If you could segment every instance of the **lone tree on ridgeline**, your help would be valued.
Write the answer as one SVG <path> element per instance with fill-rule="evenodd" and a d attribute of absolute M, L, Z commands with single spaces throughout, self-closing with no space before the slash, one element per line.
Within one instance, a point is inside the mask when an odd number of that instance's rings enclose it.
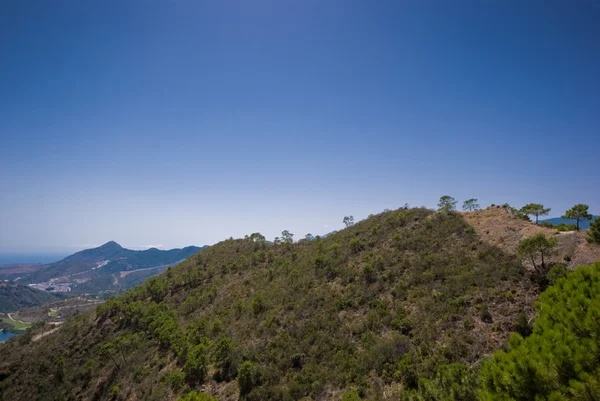
<path fill-rule="evenodd" d="M 571 219 L 576 220 L 577 231 L 581 230 L 580 229 L 580 221 L 592 220 L 592 215 L 588 213 L 589 205 L 581 204 L 575 204 L 572 208 L 567 210 L 565 214 L 562 218 L 567 219 Z"/>
<path fill-rule="evenodd" d="M 557 245 L 557 241 L 555 237 L 548 238 L 542 233 L 535 235 L 535 236 L 523 239 L 518 245 L 517 251 L 519 256 L 522 260 L 527 260 L 531 262 L 535 270 L 540 276 L 545 277 L 547 270 L 545 257 L 551 254 L 553 250 Z"/>
<path fill-rule="evenodd" d="M 526 215 L 532 215 L 536 217 L 535 223 L 538 224 L 539 218 L 540 216 L 544 216 L 548 215 L 551 210 L 551 208 L 546 208 L 541 204 L 537 204 L 531 203 L 524 206 L 520 209 L 520 212 Z"/>
<path fill-rule="evenodd" d="M 464 202 L 462 207 L 463 211 L 471 211 L 478 210 L 480 209 L 480 205 L 476 202 L 478 202 L 478 199 L 474 198 L 472 198 L 465 201 Z"/>
<path fill-rule="evenodd" d="M 596 219 L 591 222 L 590 225 L 588 232 L 587 231 L 588 236 L 587 241 L 590 243 L 596 243 L 600 244 L 600 217 L 596 217 Z"/>
<path fill-rule="evenodd" d="M 457 202 L 453 197 L 445 195 L 440 198 L 438 205 L 438 211 L 447 212 L 455 211 Z"/>
<path fill-rule="evenodd" d="M 347 228 L 354 225 L 354 218 L 351 214 L 350 216 L 346 216 L 343 218 L 343 222 Z"/>

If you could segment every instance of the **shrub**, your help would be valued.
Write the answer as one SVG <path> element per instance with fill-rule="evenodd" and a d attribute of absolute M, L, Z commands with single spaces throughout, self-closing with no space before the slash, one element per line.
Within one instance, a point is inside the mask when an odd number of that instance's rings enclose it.
<path fill-rule="evenodd" d="M 236 355 L 233 342 L 229 337 L 221 337 L 214 347 L 213 358 L 215 362 L 216 366 L 219 370 L 216 374 L 216 381 L 227 380 L 235 377 L 237 365 L 236 359 Z"/>
<path fill-rule="evenodd" d="M 196 384 L 204 382 L 207 372 L 207 363 L 208 359 L 207 354 L 207 349 L 204 344 L 200 344 L 193 347 L 189 350 L 184 368 L 186 379 L 190 384 Z"/>
<path fill-rule="evenodd" d="M 218 401 L 217 398 L 213 397 L 210 395 L 204 392 L 200 392 L 192 391 L 192 392 L 181 398 L 180 397 L 178 401 Z"/>
<path fill-rule="evenodd" d="M 565 277 L 567 275 L 568 271 L 565 265 L 563 264 L 557 263 L 552 266 L 548 273 L 546 277 L 548 281 L 551 286 L 553 284 L 561 278 Z"/>
<path fill-rule="evenodd" d="M 526 316 L 522 313 L 517 317 L 515 324 L 515 331 L 521 335 L 523 337 L 528 337 L 532 332 L 532 328 Z"/>
<path fill-rule="evenodd" d="M 553 227 L 559 231 L 564 232 L 571 231 L 575 231 L 577 228 L 576 224 L 569 224 L 561 223 Z"/>
<path fill-rule="evenodd" d="M 292 367 L 296 369 L 300 369 L 302 367 L 304 356 L 302 353 L 297 353 L 292 356 Z"/>
<path fill-rule="evenodd" d="M 478 378 L 470 368 L 461 364 L 451 364 L 447 365 L 440 365 L 437 369 L 436 374 L 433 380 L 423 378 L 419 379 L 419 393 L 423 396 L 417 399 L 432 400 L 445 400 L 476 401 L 479 399 L 478 394 Z"/>
<path fill-rule="evenodd" d="M 241 397 L 245 396 L 250 393 L 254 385 L 254 368 L 253 364 L 249 361 L 244 361 L 240 366 L 237 377 L 238 382 L 240 390 L 240 395 Z"/>
<path fill-rule="evenodd" d="M 362 273 L 364 278 L 367 283 L 372 283 L 376 281 L 377 279 L 376 273 L 374 268 L 372 264 L 368 263 L 364 263 L 362 270 Z"/>
<path fill-rule="evenodd" d="M 180 369 L 175 369 L 165 375 L 164 380 L 168 385 L 171 389 L 176 390 L 180 389 L 185 383 L 186 378 L 184 372 Z"/>
<path fill-rule="evenodd" d="M 110 390 L 110 398 L 112 399 L 116 399 L 118 396 L 120 391 L 120 387 L 117 385 L 113 385 Z"/>
<path fill-rule="evenodd" d="M 484 390 L 481 395 L 483 400 L 549 400 L 580 399 L 591 400 L 600 398 L 600 386 L 597 379 L 600 369 L 600 326 L 597 319 L 600 314 L 600 262 L 596 262 L 594 266 L 583 266 L 559 279 L 542 294 L 536 306 L 539 315 L 531 335 L 524 339 L 520 334 L 513 334 L 509 340 L 508 351 L 498 351 L 484 366 L 481 372 L 481 378 Z"/>
<path fill-rule="evenodd" d="M 265 308 L 261 296 L 258 295 L 253 298 L 252 305 L 251 305 L 254 315 L 258 315 L 262 312 L 263 312 Z"/>
<path fill-rule="evenodd" d="M 339 256 L 339 253 L 341 246 L 339 243 L 334 243 L 328 247 L 328 251 L 334 255 L 335 257 Z"/>
<path fill-rule="evenodd" d="M 363 248 L 363 246 L 359 238 L 355 237 L 356 238 L 352 238 L 349 243 L 349 246 L 352 252 L 356 253 L 360 252 Z"/>
<path fill-rule="evenodd" d="M 487 304 L 482 304 L 480 307 L 480 317 L 483 322 L 488 323 L 492 323 L 493 321 L 493 319 L 491 314 L 489 311 Z"/>
<path fill-rule="evenodd" d="M 600 217 L 596 217 L 596 219 L 590 223 L 589 229 L 587 233 L 587 241 L 590 243 L 600 243 Z"/>
<path fill-rule="evenodd" d="M 356 391 L 352 390 L 348 390 L 350 391 L 346 391 L 343 395 L 341 401 L 360 401 L 361 399 L 359 395 Z"/>

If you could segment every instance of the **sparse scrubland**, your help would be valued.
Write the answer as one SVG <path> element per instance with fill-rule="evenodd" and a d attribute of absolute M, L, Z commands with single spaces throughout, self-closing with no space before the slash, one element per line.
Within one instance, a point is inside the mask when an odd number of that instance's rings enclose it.
<path fill-rule="evenodd" d="M 574 269 L 573 262 L 591 264 L 600 253 L 600 245 L 585 241 L 586 233 L 564 234 L 532 223 L 503 206 L 479 210 L 476 198 L 464 203 L 465 214 L 453 212 L 456 202 L 447 198 L 440 202 L 440 212 L 417 207 L 384 212 L 355 223 L 351 215 L 343 220 L 347 228 L 324 238 L 309 236 L 295 243 L 287 230 L 273 245 L 258 233 L 213 245 L 142 285 L 99 306 L 94 312 L 82 313 L 68 319 L 56 332 L 32 342 L 36 335 L 52 328 L 40 324 L 0 347 L 0 392 L 2 400 L 215 400 L 521 400 L 596 399 L 600 396 L 599 373 L 600 264 Z M 537 234 L 545 238 L 521 242 Z M 540 261 L 539 251 L 551 254 Z"/>

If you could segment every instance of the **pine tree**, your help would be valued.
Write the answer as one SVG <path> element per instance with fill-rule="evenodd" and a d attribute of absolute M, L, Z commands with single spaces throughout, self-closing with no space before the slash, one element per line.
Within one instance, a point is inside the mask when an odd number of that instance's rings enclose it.
<path fill-rule="evenodd" d="M 597 217 L 595 220 L 590 223 L 590 226 L 588 232 L 588 236 L 587 241 L 590 243 L 600 243 L 600 217 Z"/>
<path fill-rule="evenodd" d="M 565 214 L 562 218 L 567 219 L 571 219 L 576 220 L 577 232 L 580 228 L 580 221 L 583 221 L 592 219 L 592 215 L 588 213 L 589 206 L 584 204 L 576 204 L 571 209 L 567 210 Z"/>
<path fill-rule="evenodd" d="M 482 400 L 591 400 L 600 398 L 600 326 L 597 321 L 600 314 L 600 261 L 594 265 L 581 267 L 560 279 L 542 294 L 536 306 L 539 316 L 535 324 L 533 334 L 525 339 L 518 334 L 513 334 L 509 341 L 509 350 L 496 352 L 493 358 L 486 363 L 481 372 Z"/>

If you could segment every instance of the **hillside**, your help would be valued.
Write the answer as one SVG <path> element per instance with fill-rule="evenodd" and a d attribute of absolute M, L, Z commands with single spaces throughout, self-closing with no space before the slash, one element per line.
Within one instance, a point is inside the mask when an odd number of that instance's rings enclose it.
<path fill-rule="evenodd" d="M 108 291 L 119 292 L 127 289 L 141 282 L 148 277 L 161 273 L 169 267 L 185 259 L 201 250 L 200 247 L 191 246 L 181 249 L 161 250 L 154 248 L 142 251 L 136 251 L 123 248 L 113 240 L 99 247 L 78 252 L 60 261 L 47 265 L 21 278 L 21 282 L 28 283 L 41 290 L 56 292 L 67 292 L 71 295 L 84 294 L 97 294 Z M 133 273 L 130 277 L 124 280 L 123 272 Z"/>
<path fill-rule="evenodd" d="M 58 299 L 57 295 L 41 291 L 10 281 L 0 281 L 0 313 L 14 312 L 23 308 L 38 306 Z"/>
<path fill-rule="evenodd" d="M 510 333 L 534 316 L 533 304 L 540 288 L 514 256 L 480 238 L 459 214 L 435 213 L 425 208 L 384 212 L 324 238 L 276 245 L 265 242 L 260 235 L 221 242 L 99 307 L 95 313 L 84 313 L 68 320 L 59 328 L 41 327 L 0 347 L 4 357 L 0 365 L 0 388 L 3 400 L 115 399 L 174 400 L 191 389 L 202 389 L 222 400 L 238 400 L 241 392 L 247 400 L 339 400 L 347 389 L 353 388 L 366 400 L 411 399 L 447 385 L 461 388 L 462 394 L 449 399 L 476 400 L 473 370 L 483 357 L 504 346 Z"/>
<path fill-rule="evenodd" d="M 9 280 L 13 281 L 18 280 L 22 277 L 26 275 L 30 274 L 44 267 L 42 264 L 31 264 L 27 263 L 23 264 L 17 263 L 11 263 L 9 264 L 0 264 L 0 280 Z"/>

